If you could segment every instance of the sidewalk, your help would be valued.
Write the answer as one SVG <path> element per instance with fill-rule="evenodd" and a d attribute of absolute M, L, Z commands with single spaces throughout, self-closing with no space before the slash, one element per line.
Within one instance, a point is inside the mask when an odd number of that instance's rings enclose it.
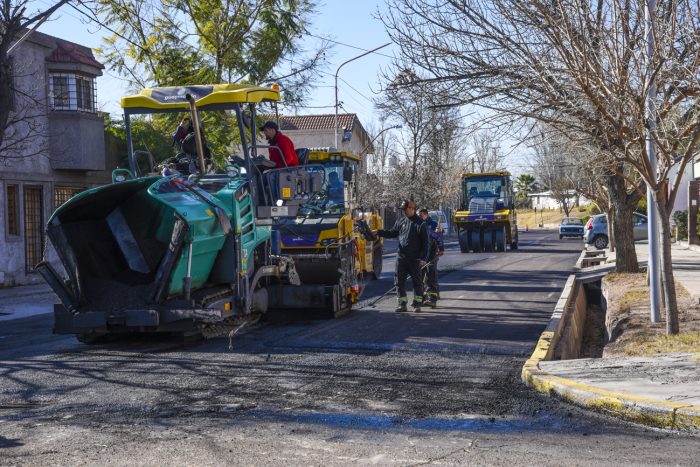
<path fill-rule="evenodd" d="M 700 433 L 700 349 L 695 353 L 666 354 L 657 356 L 544 361 L 553 333 L 546 331 L 542 335 L 535 351 L 523 368 L 523 382 L 549 395 L 556 395 L 583 407 L 636 422 L 652 426 Z M 700 300 L 700 249 L 679 244 L 672 247 L 672 255 L 675 279 L 684 286 L 695 300 Z M 648 255 L 648 244 L 636 244 L 639 262 L 646 263 Z"/>
<path fill-rule="evenodd" d="M 17 319 L 45 313 L 53 313 L 53 304 L 58 303 L 58 299 L 48 285 L 44 284 L 18 286 L 7 288 L 0 288 L 0 321 L 4 321 Z"/>

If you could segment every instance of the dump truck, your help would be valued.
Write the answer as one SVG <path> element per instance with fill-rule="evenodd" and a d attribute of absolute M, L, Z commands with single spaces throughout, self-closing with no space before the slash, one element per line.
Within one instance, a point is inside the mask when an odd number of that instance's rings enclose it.
<path fill-rule="evenodd" d="M 265 192 L 264 172 L 270 169 L 270 161 L 257 155 L 256 134 L 256 106 L 261 103 L 278 101 L 279 88 L 228 84 L 143 89 L 139 94 L 122 98 L 127 138 L 129 168 L 114 170 L 113 183 L 80 193 L 58 208 L 48 220 L 47 236 L 63 267 L 55 268 L 45 259 L 36 267 L 61 301 L 54 309 L 54 333 L 75 334 L 80 341 L 93 342 L 107 335 L 134 333 L 173 333 L 181 335 L 200 335 L 236 326 L 265 312 L 269 307 L 271 289 L 274 297 L 300 285 L 293 258 L 281 254 L 279 240 L 272 232 L 272 204 Z M 183 113 L 191 118 L 196 141 L 196 154 L 178 154 L 169 170 L 154 174 L 142 173 L 135 156 L 130 116 L 156 113 Z M 243 154 L 231 159 L 224 173 L 207 173 L 203 133 L 199 124 L 199 112 L 229 111 L 235 114 Z"/>
<path fill-rule="evenodd" d="M 267 173 L 268 185 L 275 190 L 271 196 L 281 208 L 271 228 L 279 234 L 282 255 L 293 258 L 302 286 L 292 289 L 275 288 L 287 294 L 271 294 L 270 307 L 305 309 L 311 316 L 336 317 L 348 313 L 364 289 L 366 279 L 378 278 L 382 269 L 383 242 L 373 233 L 382 227 L 382 219 L 375 211 L 363 212 L 358 203 L 359 191 L 358 175 L 361 159 L 353 154 L 328 148 L 297 149 L 300 166 L 274 170 Z"/>
<path fill-rule="evenodd" d="M 505 171 L 488 173 L 462 173 L 460 208 L 453 215 L 452 219 L 462 253 L 492 251 L 505 252 L 508 245 L 512 251 L 518 248 L 517 216 L 514 204 L 513 188 L 510 173 Z"/>

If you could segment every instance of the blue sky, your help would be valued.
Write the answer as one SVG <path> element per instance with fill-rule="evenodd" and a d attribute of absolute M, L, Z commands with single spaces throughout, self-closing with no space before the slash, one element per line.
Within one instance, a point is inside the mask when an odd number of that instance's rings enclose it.
<path fill-rule="evenodd" d="M 312 49 L 321 41 L 316 36 L 327 37 L 335 42 L 331 51 L 327 54 L 324 72 L 320 75 L 306 109 L 300 109 L 299 113 L 332 114 L 334 101 L 334 75 L 338 66 L 347 60 L 390 41 L 382 23 L 376 17 L 378 12 L 387 8 L 382 0 L 357 0 L 350 2 L 343 0 L 320 0 L 315 14 L 308 27 L 310 35 L 304 38 L 305 48 Z M 338 85 L 338 99 L 342 104 L 341 112 L 357 113 L 364 127 L 374 125 L 375 130 L 380 130 L 380 125 L 372 101 L 380 87 L 378 76 L 382 68 L 388 66 L 397 46 L 392 44 L 374 53 L 363 57 L 346 65 L 340 70 Z M 64 6 L 46 23 L 40 27 L 39 31 L 94 48 L 99 47 L 103 37 L 110 34 L 96 24 L 85 23 L 77 12 L 69 6 Z M 123 80 L 107 68 L 97 83 L 97 98 L 100 109 L 111 113 L 116 117 L 121 115 L 119 101 L 120 97 L 129 93 Z M 506 164 L 515 175 L 529 170 L 526 158 L 527 149 L 520 147 L 508 156 Z M 515 141 L 507 137 L 500 146 L 506 152 L 510 152 Z M 43 9 L 52 4 L 54 0 L 33 0 L 37 7 Z M 466 126 L 470 119 L 465 119 Z"/>
<path fill-rule="evenodd" d="M 326 59 L 325 71 L 320 77 L 312 98 L 307 104 L 311 108 L 300 110 L 300 113 L 333 113 L 334 95 L 334 74 L 339 64 L 368 50 L 390 41 L 381 22 L 374 18 L 378 9 L 384 7 L 384 2 L 373 0 L 357 0 L 351 3 L 343 0 L 328 0 L 318 5 L 317 12 L 310 24 L 309 31 L 312 35 L 305 38 L 305 47 L 312 48 L 321 41 L 314 36 L 324 36 L 336 41 Z M 344 66 L 339 73 L 338 98 L 342 103 L 345 111 L 358 114 L 364 125 L 375 120 L 372 102 L 379 84 L 377 76 L 381 68 L 389 63 L 393 45 L 380 50 L 380 54 L 370 54 Z M 101 45 L 103 37 L 110 34 L 95 24 L 85 23 L 77 12 L 69 6 L 64 6 L 46 23 L 38 29 L 42 32 L 95 48 Z M 128 93 L 125 82 L 113 71 L 106 69 L 97 83 L 97 97 L 100 108 L 115 115 L 120 115 L 119 98 Z M 44 8 L 53 2 L 49 0 L 35 0 L 37 7 Z"/>

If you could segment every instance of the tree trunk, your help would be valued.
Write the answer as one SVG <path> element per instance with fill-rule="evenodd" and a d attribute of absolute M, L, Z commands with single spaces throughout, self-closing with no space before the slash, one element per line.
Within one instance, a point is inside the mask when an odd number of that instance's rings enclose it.
<path fill-rule="evenodd" d="M 661 278 L 663 298 L 666 315 L 666 331 L 667 335 L 675 335 L 679 333 L 679 325 L 678 310 L 675 287 L 675 281 L 673 273 L 672 262 L 670 234 L 670 225 L 669 214 L 666 208 L 665 202 L 657 202 L 656 197 L 654 201 L 657 207 L 659 216 L 659 228 L 661 240 L 661 249 L 660 260 Z"/>
<path fill-rule="evenodd" d="M 635 250 L 632 215 L 632 207 L 629 202 L 624 179 L 622 176 L 615 174 L 607 177 L 607 182 L 610 201 L 613 209 L 613 236 L 615 240 L 616 254 L 616 268 L 617 272 L 628 273 L 635 273 L 639 272 L 639 267 Z"/>
<path fill-rule="evenodd" d="M 610 208 L 605 211 L 608 221 L 608 227 L 607 225 L 608 230 L 609 248 L 611 252 L 616 252 L 616 242 L 614 232 L 614 209 Z"/>

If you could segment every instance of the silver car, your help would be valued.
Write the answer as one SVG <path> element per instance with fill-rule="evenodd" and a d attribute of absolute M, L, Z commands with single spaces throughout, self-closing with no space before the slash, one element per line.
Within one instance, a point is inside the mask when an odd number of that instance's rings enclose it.
<path fill-rule="evenodd" d="M 435 220 L 440 227 L 443 233 L 443 235 L 447 236 L 449 231 L 449 226 L 448 222 L 447 217 L 442 211 L 429 211 L 429 215 L 432 220 Z"/>
<path fill-rule="evenodd" d="M 608 224 L 606 214 L 599 214 L 591 217 L 588 221 L 584 229 L 584 243 L 591 244 L 598 249 L 603 249 L 607 247 L 609 243 L 608 234 Z M 648 230 L 647 217 L 640 213 L 634 212 L 632 215 L 633 220 L 634 240 L 646 240 L 648 236 Z"/>

